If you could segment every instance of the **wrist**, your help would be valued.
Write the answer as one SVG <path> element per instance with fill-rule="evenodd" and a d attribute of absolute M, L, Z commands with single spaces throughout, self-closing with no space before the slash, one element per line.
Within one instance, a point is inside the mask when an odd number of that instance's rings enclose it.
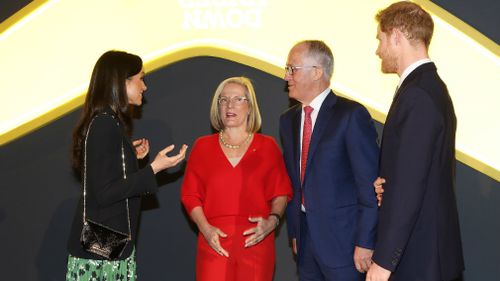
<path fill-rule="evenodd" d="M 274 218 L 276 221 L 275 227 L 278 227 L 280 223 L 281 219 L 281 216 L 279 214 L 275 213 L 270 213 L 268 219 L 270 219 L 274 217 Z"/>
<path fill-rule="evenodd" d="M 153 169 L 153 173 L 156 174 L 159 172 L 159 169 L 156 167 L 155 162 L 153 162 L 150 164 L 152 171 Z"/>
<path fill-rule="evenodd" d="M 210 228 L 210 224 L 207 222 L 201 222 L 196 226 L 198 226 L 198 230 L 203 234 L 206 235 L 206 234 Z"/>

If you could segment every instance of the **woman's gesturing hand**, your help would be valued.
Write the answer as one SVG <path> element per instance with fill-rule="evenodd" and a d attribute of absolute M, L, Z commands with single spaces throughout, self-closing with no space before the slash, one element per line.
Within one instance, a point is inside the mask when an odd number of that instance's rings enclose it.
<path fill-rule="evenodd" d="M 228 236 L 221 230 L 209 224 L 202 228 L 204 229 L 200 229 L 200 231 L 203 235 L 205 239 L 210 246 L 214 251 L 220 255 L 227 257 L 229 257 L 229 253 L 221 246 L 220 241 L 220 237 L 224 238 Z"/>
<path fill-rule="evenodd" d="M 173 144 L 168 146 L 157 154 L 155 158 L 151 164 L 152 169 L 155 174 L 165 169 L 176 166 L 178 164 L 185 158 L 185 154 L 188 147 L 187 145 L 183 144 L 178 154 L 170 157 L 166 155 L 173 150 L 175 146 Z"/>
<path fill-rule="evenodd" d="M 262 217 L 249 217 L 249 221 L 253 223 L 257 223 L 256 227 L 248 229 L 249 230 L 244 231 L 243 235 L 250 235 L 245 241 L 245 247 L 250 247 L 255 245 L 262 241 L 264 238 L 276 228 L 279 222 L 275 216 L 271 216 L 266 219 Z"/>
<path fill-rule="evenodd" d="M 137 159 L 142 159 L 149 153 L 150 145 L 149 147 L 149 142 L 147 139 L 143 138 L 142 138 L 132 142 L 132 143 L 134 147 Z"/>

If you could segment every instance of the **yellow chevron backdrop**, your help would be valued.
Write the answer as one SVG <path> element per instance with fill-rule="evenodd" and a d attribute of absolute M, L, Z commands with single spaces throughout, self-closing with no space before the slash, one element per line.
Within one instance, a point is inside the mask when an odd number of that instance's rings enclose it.
<path fill-rule="evenodd" d="M 304 39 L 322 39 L 333 48 L 335 59 L 335 68 L 332 86 L 336 91 L 366 105 L 376 120 L 384 122 L 398 79 L 397 75 L 383 75 L 380 71 L 380 60 L 374 55 L 377 46 L 375 13 L 395 1 L 383 0 L 361 0 L 355 1 L 333 0 L 175 0 L 65 0 L 61 1 L 34 1 L 0 25 L 0 99 L 2 103 L 0 111 L 0 146 L 46 124 L 81 105 L 93 65 L 98 57 L 108 49 L 118 49 L 136 53 L 143 57 L 148 72 L 186 58 L 201 56 L 215 56 L 243 63 L 280 77 L 284 74 L 283 68 L 289 48 L 297 41 Z M 435 33 L 430 51 L 431 57 L 436 63 L 440 74 L 449 87 L 458 117 L 457 148 L 457 159 L 500 181 L 500 47 L 467 25 L 429 1 L 416 1 L 432 13 L 435 23 Z M 192 78 L 204 74 L 201 68 Z"/>

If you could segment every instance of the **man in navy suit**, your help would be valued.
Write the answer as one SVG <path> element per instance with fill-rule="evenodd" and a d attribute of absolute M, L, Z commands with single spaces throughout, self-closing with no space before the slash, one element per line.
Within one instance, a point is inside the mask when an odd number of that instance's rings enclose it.
<path fill-rule="evenodd" d="M 398 2 L 379 12 L 376 17 L 379 24 L 377 35 L 379 45 L 376 53 L 382 60 L 381 67 L 383 73 L 397 73 L 400 78 L 400 82 L 385 123 L 381 147 L 380 173 L 381 179 L 374 184 L 379 185 L 385 180 L 383 200 L 379 215 L 378 235 L 372 265 L 365 279 L 371 281 L 391 280 L 412 281 L 431 281 L 452 280 L 460 276 L 464 266 L 457 210 L 454 191 L 456 119 L 452 102 L 445 85 L 437 73 L 436 66 L 430 60 L 427 52 L 433 32 L 433 22 L 431 16 L 419 6 L 410 2 Z"/>
<path fill-rule="evenodd" d="M 358 103 L 336 95 L 329 87 L 333 71 L 333 56 L 331 50 L 324 42 L 312 40 L 299 42 L 291 50 L 288 57 L 285 79 L 288 85 L 289 97 L 300 102 L 286 111 L 280 118 L 280 132 L 285 162 L 294 190 L 294 196 L 287 208 L 288 233 L 292 243 L 293 252 L 297 255 L 299 276 L 301 281 L 340 281 L 363 280 L 363 273 L 369 268 L 374 245 L 377 220 L 377 206 L 375 194 L 372 185 L 377 176 L 379 151 L 377 143 L 377 135 L 371 117 L 365 108 Z"/>

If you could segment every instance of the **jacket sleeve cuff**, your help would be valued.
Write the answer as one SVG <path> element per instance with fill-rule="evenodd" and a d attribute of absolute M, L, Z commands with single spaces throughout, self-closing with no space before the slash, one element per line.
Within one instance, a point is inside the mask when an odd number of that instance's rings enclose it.
<path fill-rule="evenodd" d="M 143 192 L 146 194 L 152 194 L 157 192 L 158 190 L 158 185 L 153 171 L 151 165 L 147 165 L 147 166 L 140 170 L 140 177 L 143 183 L 144 188 Z"/>
<path fill-rule="evenodd" d="M 402 253 L 402 249 L 397 248 L 393 251 L 392 255 L 386 255 L 391 253 L 387 252 L 383 254 L 382 255 L 379 250 L 378 254 L 376 249 L 375 251 L 372 260 L 378 265 L 392 272 L 394 272 L 400 261 L 400 260 Z"/>

